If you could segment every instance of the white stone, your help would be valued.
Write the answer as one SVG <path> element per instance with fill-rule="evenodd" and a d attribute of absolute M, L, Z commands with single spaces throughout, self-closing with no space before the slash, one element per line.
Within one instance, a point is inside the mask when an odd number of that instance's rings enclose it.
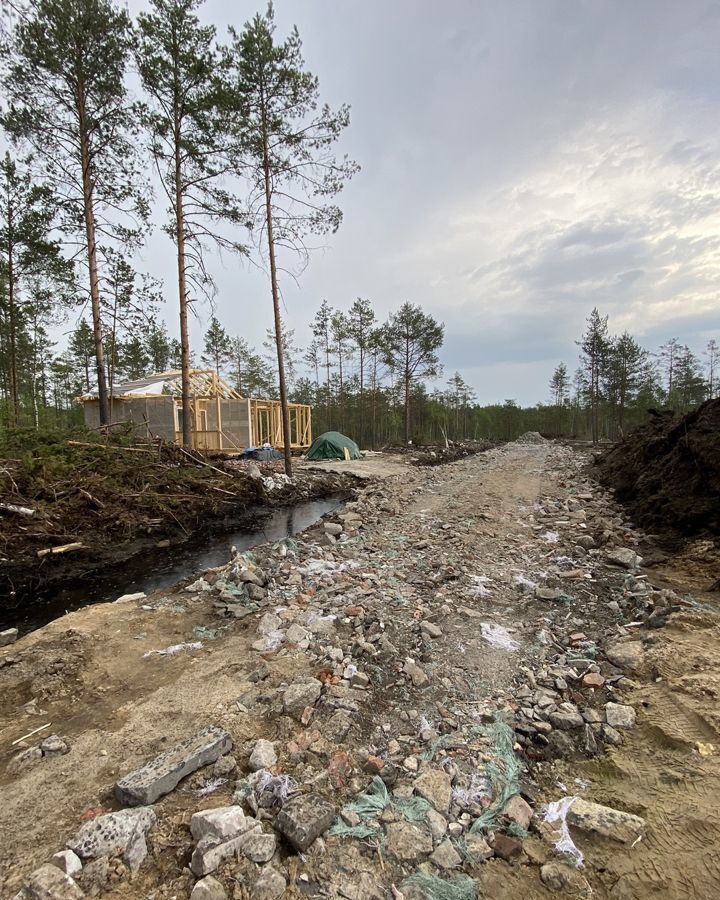
<path fill-rule="evenodd" d="M 635 726 L 636 718 L 636 713 L 632 706 L 608 702 L 605 706 L 607 724 L 613 728 L 631 728 Z"/>
<path fill-rule="evenodd" d="M 227 900 L 227 893 L 221 883 L 210 874 L 196 883 L 190 895 L 190 900 Z"/>
<path fill-rule="evenodd" d="M 68 849 L 54 854 L 50 860 L 51 864 L 55 866 L 69 876 L 74 876 L 82 870 L 82 863 L 79 857 L 71 850 Z"/>
<path fill-rule="evenodd" d="M 239 804 L 203 810 L 194 814 L 190 822 L 190 830 L 194 840 L 199 841 L 209 835 L 220 840 L 228 840 L 246 831 L 256 824 L 254 819 L 246 817 Z"/>
<path fill-rule="evenodd" d="M 265 739 L 259 739 L 256 743 L 249 759 L 249 767 L 254 772 L 264 769 L 269 769 L 277 763 L 277 756 L 272 742 Z"/>

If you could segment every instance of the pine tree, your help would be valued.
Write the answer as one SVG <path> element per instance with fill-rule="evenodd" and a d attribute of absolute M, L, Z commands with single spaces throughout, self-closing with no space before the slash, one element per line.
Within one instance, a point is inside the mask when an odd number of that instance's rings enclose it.
<path fill-rule="evenodd" d="M 599 441 L 599 413 L 602 383 L 608 348 L 608 316 L 601 317 L 598 311 L 595 307 L 587 320 L 586 329 L 579 343 L 581 351 L 581 362 L 584 373 L 590 413 L 592 440 L 595 445 Z"/>
<path fill-rule="evenodd" d="M 151 0 L 151 12 L 139 14 L 137 61 L 144 88 L 150 99 L 150 109 L 146 118 L 156 167 L 169 203 L 167 231 L 175 243 L 177 255 L 181 358 L 181 387 L 183 409 L 190 410 L 190 351 L 188 325 L 188 305 L 212 291 L 212 281 L 205 264 L 204 247 L 208 242 L 235 252 L 244 252 L 244 247 L 213 225 L 219 222 L 243 223 L 237 201 L 223 186 L 228 167 L 227 161 L 229 118 L 233 110 L 228 104 L 222 60 L 215 48 L 215 28 L 201 25 L 195 13 L 202 0 Z M 183 415 L 183 445 L 192 445 L 192 415 Z"/>
<path fill-rule="evenodd" d="M 246 340 L 240 337 L 236 337 L 230 340 L 231 366 L 235 389 L 244 396 L 270 399 L 274 391 L 274 383 L 272 371 L 265 361 L 248 344 Z"/>
<path fill-rule="evenodd" d="M 94 353 L 94 338 L 91 326 L 82 318 L 69 338 L 67 354 L 68 360 L 75 366 L 75 371 L 80 370 L 83 384 L 83 389 L 87 394 L 91 389 L 90 368 Z"/>
<path fill-rule="evenodd" d="M 623 437 L 627 410 L 636 400 L 646 376 L 648 354 L 626 330 L 622 335 L 608 342 L 604 378 L 605 392 L 617 419 L 617 428 Z"/>
<path fill-rule="evenodd" d="M 392 315 L 382 334 L 382 350 L 386 363 L 399 375 L 404 389 L 405 433 L 405 442 L 409 444 L 411 437 L 411 390 L 416 379 L 438 376 L 441 369 L 437 353 L 443 343 L 444 326 L 422 311 L 419 306 L 405 302 L 397 313 Z"/>
<path fill-rule="evenodd" d="M 231 359 L 230 339 L 227 333 L 217 318 L 213 316 L 210 321 L 204 337 L 204 351 L 201 357 L 203 363 L 215 369 L 216 375 L 220 377 L 221 368 Z"/>
<path fill-rule="evenodd" d="M 134 132 L 139 110 L 128 101 L 124 78 L 132 39 L 129 15 L 109 0 L 35 0 L 16 25 L 12 59 L 4 84 L 12 104 L 1 121 L 11 137 L 31 144 L 44 177 L 59 197 L 64 214 L 62 226 L 82 248 L 88 271 L 101 424 L 109 422 L 109 406 L 106 380 L 100 303 L 99 238 L 132 242 L 147 215 L 147 189 L 139 180 L 137 147 Z"/>
<path fill-rule="evenodd" d="M 56 292 L 68 290 L 72 266 L 61 257 L 59 243 L 52 234 L 57 212 L 57 204 L 50 190 L 45 186 L 34 184 L 27 168 L 28 161 L 22 169 L 7 151 L 0 163 L 0 267 L 4 274 L 4 302 L 0 303 L 0 320 L 7 349 L 6 364 L 11 424 L 17 424 L 20 410 L 18 365 L 18 343 L 32 298 L 29 294 L 29 280 L 41 278 L 54 283 Z"/>
<path fill-rule="evenodd" d="M 241 112 L 242 171 L 249 178 L 251 189 L 248 206 L 254 234 L 266 240 L 270 272 L 280 399 L 282 409 L 285 467 L 287 475 L 292 474 L 288 396 L 283 349 L 283 325 L 280 309 L 277 252 L 279 247 L 290 248 L 307 260 L 306 235 L 336 232 L 342 217 L 339 208 L 326 200 L 338 193 L 357 167 L 346 159 L 337 162 L 330 149 L 349 122 L 349 109 L 345 106 L 333 113 L 326 104 L 318 109 L 319 91 L 317 78 L 305 70 L 300 38 L 296 28 L 283 43 L 275 42 L 273 8 L 269 5 L 265 16 L 258 15 L 238 34 L 231 29 L 233 40 L 232 61 L 235 90 Z"/>
<path fill-rule="evenodd" d="M 662 370 L 665 375 L 665 386 L 667 401 L 669 405 L 673 406 L 675 380 L 677 361 L 682 349 L 682 345 L 677 337 L 673 337 L 663 344 L 659 349 L 658 356 Z"/>
<path fill-rule="evenodd" d="M 348 334 L 358 351 L 359 367 L 359 396 L 360 418 L 359 436 L 361 442 L 365 442 L 365 398 L 364 394 L 366 367 L 366 358 L 371 349 L 371 343 L 372 333 L 375 326 L 376 316 L 369 300 L 358 297 L 352 304 L 347 317 Z"/>
<path fill-rule="evenodd" d="M 712 399 L 716 396 L 718 385 L 717 371 L 720 360 L 720 347 L 715 339 L 710 339 L 707 344 L 703 354 L 707 359 L 705 366 L 705 370 L 707 374 L 707 395 L 708 399 Z"/>

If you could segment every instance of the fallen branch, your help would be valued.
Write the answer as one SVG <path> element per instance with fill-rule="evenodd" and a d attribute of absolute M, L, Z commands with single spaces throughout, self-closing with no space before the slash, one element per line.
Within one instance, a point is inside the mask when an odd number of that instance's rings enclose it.
<path fill-rule="evenodd" d="M 140 448 L 124 447 L 107 444 L 99 444 L 90 442 L 86 442 L 71 440 L 66 441 L 70 445 L 106 450 L 110 449 L 123 452 L 140 453 L 154 455 L 154 451 L 146 449 Z"/>
<path fill-rule="evenodd" d="M 49 722 L 44 725 L 37 728 L 28 733 L 12 742 L 11 746 L 15 746 L 30 737 L 47 728 L 51 726 L 52 722 Z"/>
<path fill-rule="evenodd" d="M 36 510 L 31 508 L 5 503 L 0 503 L 0 510 L 16 514 L 30 517 L 35 515 Z"/>
<path fill-rule="evenodd" d="M 106 504 L 94 497 L 87 491 L 83 489 L 78 487 L 78 492 L 92 504 L 101 509 L 105 508 Z"/>
<path fill-rule="evenodd" d="M 222 470 L 201 459 L 197 458 L 178 445 L 177 448 L 182 453 L 197 464 L 205 466 L 218 473 L 224 476 L 232 479 L 233 475 Z"/>
<path fill-rule="evenodd" d="M 44 557 L 48 555 L 58 555 L 84 548 L 85 545 L 80 542 L 76 542 L 68 544 L 44 549 L 37 551 L 38 557 Z"/>

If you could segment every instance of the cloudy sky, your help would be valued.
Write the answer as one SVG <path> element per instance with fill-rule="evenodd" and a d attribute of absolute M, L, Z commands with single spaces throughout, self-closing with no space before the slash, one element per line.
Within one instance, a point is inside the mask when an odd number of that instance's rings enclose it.
<path fill-rule="evenodd" d="M 525 404 L 547 399 L 550 374 L 560 359 L 575 367 L 575 342 L 593 305 L 610 315 L 611 330 L 629 329 L 650 349 L 675 335 L 699 352 L 711 336 L 720 337 L 720 102 L 720 4 L 704 0 L 436 0 L 276 0 L 278 34 L 298 25 L 308 66 L 319 77 L 322 97 L 333 105 L 349 102 L 353 117 L 341 145 L 363 168 L 341 195 L 344 224 L 312 258 L 298 285 L 286 278 L 283 289 L 288 321 L 302 345 L 310 341 L 308 323 L 322 299 L 344 309 L 358 296 L 371 298 L 381 318 L 408 299 L 446 323 L 446 340 L 442 355 L 446 376 L 458 369 L 486 403 L 512 397 Z M 262 272 L 238 260 L 214 258 L 211 267 L 218 286 L 217 314 L 227 329 L 259 344 L 272 319 L 268 284 Z M 174 331 L 173 247 L 160 231 L 151 238 L 143 264 L 166 280 L 167 318 Z M 202 14 L 223 36 L 228 23 L 238 27 L 259 8 L 242 0 L 208 0 Z M 199 347 L 208 309 L 193 326 L 193 343 Z M 132 13 L 146 6 L 141 0 L 130 0 Z"/>

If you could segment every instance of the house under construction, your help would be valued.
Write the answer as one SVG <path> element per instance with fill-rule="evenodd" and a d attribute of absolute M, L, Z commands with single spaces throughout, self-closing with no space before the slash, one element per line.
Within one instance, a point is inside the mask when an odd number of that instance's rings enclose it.
<path fill-rule="evenodd" d="M 224 382 L 213 370 L 196 370 L 190 370 L 190 411 L 194 449 L 205 450 L 240 451 L 249 447 L 259 447 L 267 443 L 278 448 L 283 446 L 282 415 L 280 401 L 246 398 Z M 175 370 L 151 375 L 141 379 L 114 386 L 110 395 L 111 423 L 130 422 L 146 426 L 148 434 L 181 443 L 184 412 L 181 391 L 181 371 Z M 306 450 L 312 442 L 310 405 L 289 404 L 291 447 L 295 450 Z M 81 397 L 84 407 L 85 424 L 93 429 L 100 426 L 99 401 L 96 392 Z"/>

